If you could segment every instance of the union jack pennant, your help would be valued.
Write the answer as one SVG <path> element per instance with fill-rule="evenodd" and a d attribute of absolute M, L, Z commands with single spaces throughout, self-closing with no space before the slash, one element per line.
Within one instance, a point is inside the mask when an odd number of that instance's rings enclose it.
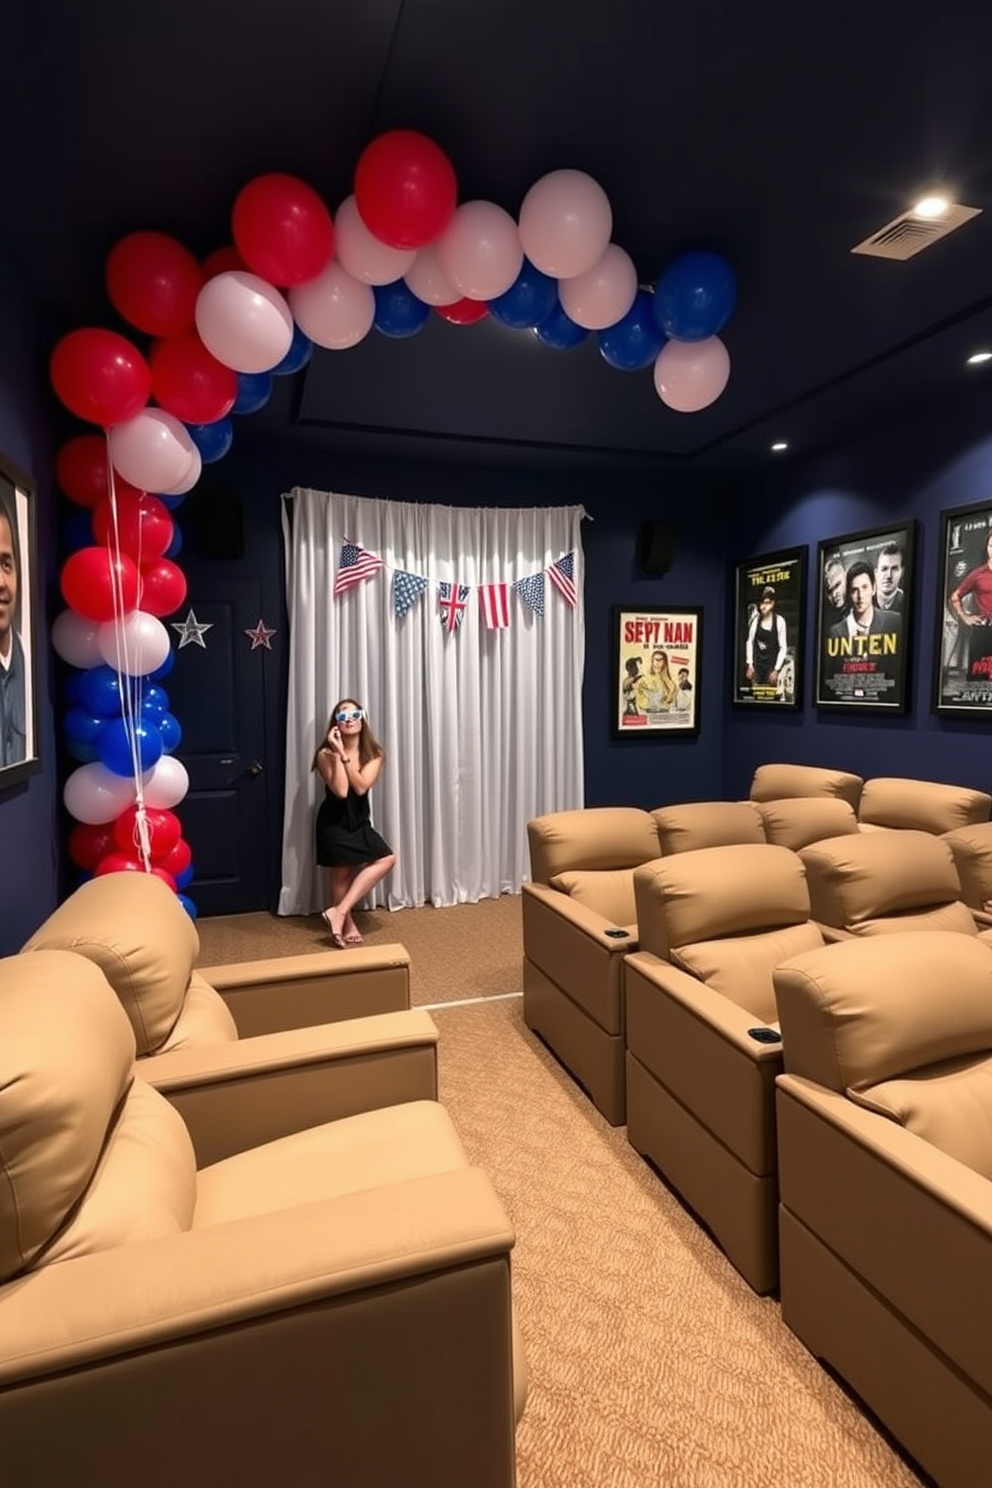
<path fill-rule="evenodd" d="M 441 582 L 439 586 L 439 610 L 443 627 L 449 632 L 455 631 L 460 625 L 464 616 L 469 592 L 469 586 L 446 582 Z"/>
<path fill-rule="evenodd" d="M 543 617 L 545 605 L 545 590 L 543 573 L 537 573 L 514 581 L 514 587 L 524 602 L 538 615 Z"/>
<path fill-rule="evenodd" d="M 479 586 L 480 604 L 486 628 L 492 631 L 509 627 L 508 583 L 504 582 Z"/>
<path fill-rule="evenodd" d="M 393 593 L 394 613 L 397 618 L 402 618 L 412 607 L 426 589 L 428 582 L 427 578 L 405 571 L 396 571 L 393 580 Z"/>
<path fill-rule="evenodd" d="M 382 568 L 382 560 L 355 543 L 346 540 L 343 544 L 340 553 L 339 564 L 333 587 L 333 596 L 337 597 L 358 584 L 370 578 Z"/>
<path fill-rule="evenodd" d="M 554 563 L 547 571 L 551 582 L 557 589 L 569 607 L 574 608 L 577 602 L 577 597 L 574 579 L 574 552 L 569 552 Z"/>

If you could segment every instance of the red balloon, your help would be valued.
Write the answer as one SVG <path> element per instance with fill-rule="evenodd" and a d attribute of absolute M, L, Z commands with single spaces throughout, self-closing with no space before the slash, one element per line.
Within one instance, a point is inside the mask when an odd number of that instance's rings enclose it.
<path fill-rule="evenodd" d="M 171 850 L 180 839 L 182 830 L 179 818 L 172 812 L 164 809 L 145 807 L 145 813 L 149 836 L 149 849 L 152 860 L 161 858 Z M 136 821 L 138 806 L 133 805 L 126 808 L 113 824 L 113 837 L 120 851 L 130 856 L 137 854 Z"/>
<path fill-rule="evenodd" d="M 453 167 L 441 148 L 426 136 L 411 130 L 394 130 L 380 135 L 367 146 L 359 158 L 354 181 L 357 208 L 364 225 L 382 242 L 397 249 L 419 249 L 434 241 L 448 226 L 457 205 L 457 182 Z"/>
<path fill-rule="evenodd" d="M 192 861 L 192 854 L 188 844 L 184 839 L 180 838 L 169 852 L 156 859 L 157 866 L 174 875 L 179 875 L 189 867 Z"/>
<path fill-rule="evenodd" d="M 79 549 L 68 558 L 61 571 L 61 590 L 68 606 L 80 616 L 101 623 L 114 619 L 119 612 L 123 614 L 137 607 L 140 588 L 138 569 L 130 557 L 123 555 L 118 559 L 113 558 L 106 548 L 93 546 Z"/>
<path fill-rule="evenodd" d="M 69 856 L 76 865 L 85 870 L 93 870 L 101 859 L 115 847 L 115 830 L 105 824 L 98 825 L 79 823 L 73 828 L 68 840 L 68 848 Z"/>
<path fill-rule="evenodd" d="M 178 893 L 178 886 L 173 875 L 155 864 L 151 864 L 149 870 L 150 876 L 154 876 L 162 880 L 170 889 L 174 893 Z"/>
<path fill-rule="evenodd" d="M 458 325 L 467 325 L 476 323 L 489 314 L 488 305 L 483 301 L 478 301 L 464 298 L 451 304 L 434 306 L 436 313 L 445 320 Z"/>
<path fill-rule="evenodd" d="M 320 275 L 330 262 L 334 251 L 334 229 L 330 213 L 319 195 L 306 183 L 290 175 L 272 173 L 257 177 L 243 188 L 235 200 L 232 222 L 235 243 L 250 270 L 275 285 L 290 286 L 301 284 Z"/>
<path fill-rule="evenodd" d="M 202 268 L 205 280 L 215 277 L 221 273 L 237 270 L 248 271 L 248 266 L 234 246 L 225 246 L 212 251 L 203 262 Z"/>
<path fill-rule="evenodd" d="M 103 876 L 110 873 L 123 871 L 130 872 L 145 872 L 143 864 L 134 853 L 112 850 L 105 855 L 95 866 L 94 870 L 95 876 Z"/>
<path fill-rule="evenodd" d="M 92 529 L 96 543 L 120 551 L 140 565 L 160 558 L 171 544 L 174 534 L 174 523 L 169 509 L 158 496 L 132 490 L 116 492 L 116 536 L 111 505 L 108 497 L 103 498 L 93 510 Z"/>
<path fill-rule="evenodd" d="M 159 618 L 175 612 L 185 601 L 187 594 L 187 581 L 181 570 L 169 559 L 163 557 L 154 562 L 141 566 L 141 604 L 143 610 Z"/>
<path fill-rule="evenodd" d="M 63 493 L 71 500 L 83 507 L 94 508 L 101 499 L 107 497 L 110 466 L 105 436 L 96 434 L 73 436 L 63 444 L 56 457 L 56 479 Z M 135 487 L 114 472 L 115 492 L 139 494 Z"/>
<path fill-rule="evenodd" d="M 146 406 L 151 390 L 151 373 L 143 355 L 130 341 L 114 332 L 96 328 L 86 328 L 69 333 L 57 343 L 50 361 L 50 375 L 56 393 L 69 410 L 83 420 L 106 428 L 136 416 Z"/>
<path fill-rule="evenodd" d="M 159 341 L 150 354 L 153 395 L 160 406 L 186 423 L 208 424 L 226 416 L 234 405 L 238 391 L 237 372 L 216 360 L 193 330 Z"/>
<path fill-rule="evenodd" d="M 161 232 L 139 231 L 125 237 L 111 250 L 106 267 L 106 284 L 109 298 L 122 317 L 137 328 L 152 336 L 175 336 L 193 327 L 197 296 L 204 282 L 203 272 L 195 257 L 177 240 Z"/>

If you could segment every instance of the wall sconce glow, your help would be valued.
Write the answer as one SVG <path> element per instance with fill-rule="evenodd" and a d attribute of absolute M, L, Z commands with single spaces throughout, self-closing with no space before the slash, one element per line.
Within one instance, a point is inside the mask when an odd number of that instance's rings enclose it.
<path fill-rule="evenodd" d="M 915 203 L 913 211 L 917 217 L 928 219 L 940 218 L 946 213 L 950 204 L 946 197 L 931 195 L 922 198 Z"/>
<path fill-rule="evenodd" d="M 771 444 L 770 448 L 772 452 L 778 453 L 786 451 L 788 448 L 788 443 L 785 441 L 777 441 Z"/>
<path fill-rule="evenodd" d="M 979 365 L 992 360 L 992 350 L 979 350 L 972 354 L 967 359 L 967 365 Z"/>

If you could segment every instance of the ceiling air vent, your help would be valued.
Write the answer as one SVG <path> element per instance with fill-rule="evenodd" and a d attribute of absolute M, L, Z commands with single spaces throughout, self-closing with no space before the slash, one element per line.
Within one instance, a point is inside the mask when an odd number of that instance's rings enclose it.
<path fill-rule="evenodd" d="M 911 210 L 901 215 L 852 249 L 852 253 L 905 261 L 981 213 L 979 209 L 952 203 L 939 218 L 924 219 Z"/>

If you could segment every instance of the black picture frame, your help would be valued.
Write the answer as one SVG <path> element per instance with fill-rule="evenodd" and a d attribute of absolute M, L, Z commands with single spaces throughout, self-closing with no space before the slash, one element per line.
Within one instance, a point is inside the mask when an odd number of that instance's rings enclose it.
<path fill-rule="evenodd" d="M 0 453 L 0 667 L 0 794 L 40 769 L 36 671 L 39 596 L 38 559 L 36 537 L 36 494 L 33 480 Z M 11 576 L 14 584 L 12 601 L 5 597 L 11 593 Z M 9 665 L 3 665 L 3 656 L 10 657 Z"/>
<path fill-rule="evenodd" d="M 792 713 L 802 707 L 805 688 L 805 619 L 807 600 L 808 547 L 802 546 L 750 557 L 735 566 L 734 589 L 731 701 L 736 706 Z M 775 617 L 771 627 L 763 622 L 770 614 Z M 762 617 L 762 605 L 769 606 Z"/>
<path fill-rule="evenodd" d="M 992 570 L 989 553 L 992 536 L 992 498 L 984 502 L 946 509 L 940 513 L 940 546 L 934 640 L 932 710 L 940 716 L 992 720 Z"/>
<path fill-rule="evenodd" d="M 821 540 L 817 552 L 817 632 L 814 698 L 817 709 L 878 714 L 903 714 L 908 707 L 915 571 L 916 523 L 910 520 Z M 868 634 L 857 633 L 857 607 L 868 600 L 861 613 L 870 617 Z M 883 585 L 888 591 L 886 603 L 882 602 Z"/>
<path fill-rule="evenodd" d="M 696 735 L 700 726 L 700 678 L 703 608 L 690 606 L 653 607 L 634 604 L 614 607 L 613 650 L 613 690 L 611 708 L 613 736 L 622 738 Z M 656 652 L 664 656 L 664 665 L 655 665 Z"/>

